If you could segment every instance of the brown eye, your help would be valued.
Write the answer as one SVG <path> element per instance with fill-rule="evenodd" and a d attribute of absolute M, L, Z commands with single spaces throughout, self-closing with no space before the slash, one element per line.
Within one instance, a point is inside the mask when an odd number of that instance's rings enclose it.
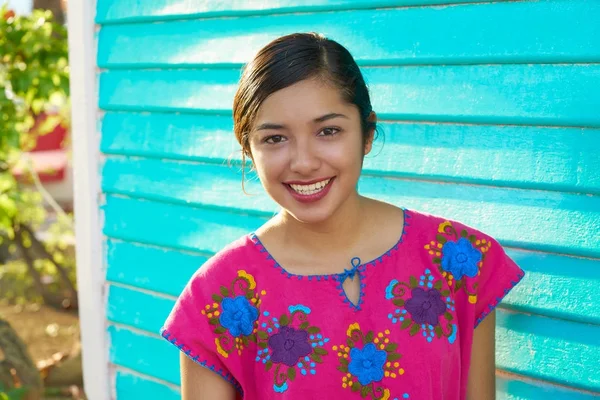
<path fill-rule="evenodd" d="M 322 136 L 327 137 L 337 135 L 335 134 L 339 133 L 340 129 L 333 127 L 326 127 L 328 128 L 324 128 L 319 134 L 319 136 Z"/>
<path fill-rule="evenodd" d="M 282 142 L 286 140 L 282 135 L 272 135 L 274 136 L 270 136 L 264 139 L 264 142 L 270 144 L 277 144 Z"/>

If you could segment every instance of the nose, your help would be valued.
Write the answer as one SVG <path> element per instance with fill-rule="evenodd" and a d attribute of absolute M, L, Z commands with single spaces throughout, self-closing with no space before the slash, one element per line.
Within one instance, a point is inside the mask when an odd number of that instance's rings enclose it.
<path fill-rule="evenodd" d="M 319 169 L 321 162 L 316 150 L 311 144 L 309 140 L 296 140 L 291 151 L 290 169 L 297 174 L 306 176 L 310 175 L 315 171 Z"/>

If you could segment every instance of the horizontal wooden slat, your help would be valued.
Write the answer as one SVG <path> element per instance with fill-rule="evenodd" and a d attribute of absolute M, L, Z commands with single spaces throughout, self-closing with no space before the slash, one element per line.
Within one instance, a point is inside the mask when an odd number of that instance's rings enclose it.
<path fill-rule="evenodd" d="M 107 236 L 124 240 L 129 240 L 148 244 L 163 245 L 184 250 L 216 253 L 230 242 L 246 234 L 260 226 L 267 219 L 255 216 L 235 214 L 229 212 L 203 208 L 193 208 L 179 205 L 165 204 L 149 201 L 126 199 L 107 195 L 107 201 L 104 206 L 105 218 L 104 232 Z"/>
<path fill-rule="evenodd" d="M 600 335 L 600 326 L 595 326 L 520 314 L 509 313 L 503 310 L 497 310 L 497 364 L 499 368 L 524 375 L 590 390 L 600 390 L 600 377 L 596 371 L 583 371 L 584 365 L 598 365 L 600 361 L 600 343 L 597 339 Z M 162 325 L 174 301 L 124 288 L 111 287 L 109 292 L 108 307 L 108 317 L 110 321 L 134 326 L 139 329 L 157 332 Z"/>
<path fill-rule="evenodd" d="M 383 174 L 403 177 L 486 184 L 493 180 L 494 185 L 600 194 L 600 130 L 585 128 L 553 128 L 522 126 L 436 124 L 389 122 L 379 123 L 381 136 L 371 154 L 365 158 L 364 172 L 368 174 Z M 233 160 L 241 160 L 240 148 L 234 138 L 232 118 L 227 116 L 156 113 L 146 114 L 109 112 L 103 117 L 101 147 L 103 153 L 211 162 L 223 164 Z M 598 151 L 588 151 L 596 146 Z"/>
<path fill-rule="evenodd" d="M 600 62 L 600 49 L 597 45 L 600 33 L 595 25 L 584 21 L 600 20 L 600 3 L 587 0 L 556 0 L 537 2 L 498 2 L 441 8 L 427 7 L 390 9 L 385 12 L 378 10 L 366 10 L 333 13 L 293 14 L 244 18 L 233 18 L 170 22 L 158 24 L 116 25 L 102 28 L 99 37 L 98 65 L 105 68 L 127 68 L 188 66 L 229 66 L 246 64 L 259 49 L 275 38 L 289 33 L 315 31 L 335 40 L 346 46 L 361 65 L 436 64 L 591 62 Z M 343 19 L 343 24 L 335 23 Z"/>
<path fill-rule="evenodd" d="M 600 325 L 581 324 L 547 318 L 507 312 L 499 310 L 497 314 L 496 343 L 496 362 L 498 367 L 509 372 L 521 374 L 525 371 L 528 376 L 596 392 L 600 392 L 600 370 L 594 366 L 600 366 Z"/>
<path fill-rule="evenodd" d="M 362 176 L 360 183 L 361 194 L 398 205 L 428 212 L 464 222 L 496 237 L 507 246 L 600 258 L 600 200 L 600 196 L 592 196 L 563 193 L 413 181 L 369 176 Z M 182 163 L 145 159 L 133 160 L 111 159 L 104 165 L 102 186 L 104 191 L 169 202 L 235 209 L 267 217 L 277 210 L 275 203 L 269 198 L 256 180 L 247 183 L 247 190 L 253 196 L 245 196 L 241 189 L 241 175 L 235 168 L 210 164 Z M 170 213 L 170 207 L 189 218 L 201 211 L 178 206 L 161 206 L 157 204 L 110 198 L 116 208 L 107 210 L 115 217 L 107 216 L 106 230 L 112 234 L 121 227 L 124 233 L 134 228 L 123 225 L 129 215 L 139 215 L 138 211 L 148 207 L 147 213 Z M 157 239 L 142 242 L 159 244 L 165 235 L 159 234 L 158 218 L 150 220 L 140 215 L 141 226 L 135 228 L 144 238 L 151 232 Z M 240 223 L 226 213 L 210 215 L 209 211 L 202 211 L 202 215 L 208 217 L 224 228 L 230 220 L 237 228 Z M 193 232 L 183 233 L 186 221 L 176 224 L 166 219 L 164 229 L 172 231 L 181 225 L 181 231 L 177 235 L 201 237 Z M 247 228 L 256 229 L 263 219 L 248 219 Z"/>
<path fill-rule="evenodd" d="M 181 394 L 179 390 L 164 384 L 130 373 L 122 371 L 117 371 L 115 379 L 115 388 L 116 398 L 124 400 L 144 399 L 177 400 L 181 400 Z"/>
<path fill-rule="evenodd" d="M 207 260 L 207 256 L 193 253 L 112 240 L 108 240 L 105 246 L 107 253 L 106 257 L 107 267 L 106 280 L 164 293 L 173 296 L 178 296 L 193 273 Z M 171 279 L 164 279 L 166 269 L 171 272 Z"/>
<path fill-rule="evenodd" d="M 157 335 L 151 335 L 145 334 L 121 327 L 111 325 L 107 328 L 110 342 L 109 355 L 109 361 L 114 364 L 148 375 L 152 376 L 176 385 L 180 385 L 179 352 L 172 344 L 161 337 Z"/>
<path fill-rule="evenodd" d="M 331 11 L 349 9 L 377 8 L 399 6 L 416 6 L 454 4 L 477 2 L 485 2 L 491 0 L 311 0 L 309 4 L 304 0 L 263 0 L 259 1 L 233 0 L 216 2 L 212 0 L 154 0 L 150 2 L 141 2 L 137 0 L 97 0 L 97 7 L 96 22 L 101 24 L 189 18 L 204 18 L 222 16 L 256 15 L 274 13 L 293 13 L 311 11 Z"/>
<path fill-rule="evenodd" d="M 372 94 L 373 106 L 380 118 L 418 121 L 505 124 L 519 124 L 600 127 L 599 99 L 600 85 L 600 64 L 550 65 L 551 64 L 531 65 L 419 66 L 381 68 L 373 67 L 362 68 Z M 231 115 L 232 101 L 240 74 L 238 69 L 204 69 L 200 70 L 159 70 L 137 71 L 125 70 L 103 72 L 100 77 L 100 108 L 109 111 L 179 111 Z"/>

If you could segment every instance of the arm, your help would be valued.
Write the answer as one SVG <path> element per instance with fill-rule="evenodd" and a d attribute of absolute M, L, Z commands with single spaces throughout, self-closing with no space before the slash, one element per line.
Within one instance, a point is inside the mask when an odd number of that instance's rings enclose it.
<path fill-rule="evenodd" d="M 181 378 L 181 388 L 182 400 L 234 400 L 236 396 L 235 388 L 228 382 L 214 372 L 198 364 L 181 352 L 180 358 Z"/>
<path fill-rule="evenodd" d="M 487 316 L 477 327 L 474 332 L 469 375 L 467 389 L 467 400 L 495 400 L 495 324 L 496 320 L 494 311 Z"/>

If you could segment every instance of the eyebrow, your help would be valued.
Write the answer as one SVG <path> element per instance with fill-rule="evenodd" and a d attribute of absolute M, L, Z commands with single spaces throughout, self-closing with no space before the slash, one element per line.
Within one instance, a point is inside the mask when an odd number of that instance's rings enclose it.
<path fill-rule="evenodd" d="M 331 119 L 337 118 L 341 118 L 350 119 L 346 115 L 338 113 L 329 113 L 314 119 L 313 122 L 316 123 L 321 123 Z M 267 122 L 259 125 L 256 129 L 257 131 L 264 130 L 275 130 L 284 129 L 285 125 L 270 123 Z"/>

